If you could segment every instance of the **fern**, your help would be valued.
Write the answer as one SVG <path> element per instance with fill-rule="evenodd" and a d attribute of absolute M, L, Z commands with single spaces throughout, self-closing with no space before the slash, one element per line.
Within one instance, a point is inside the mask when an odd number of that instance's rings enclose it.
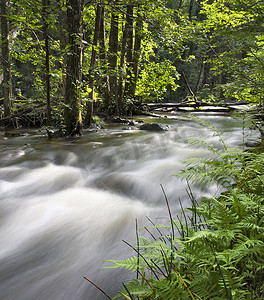
<path fill-rule="evenodd" d="M 236 263 L 240 263 L 242 259 L 246 262 L 248 260 L 254 260 L 259 258 L 264 257 L 264 244 L 262 241 L 258 240 L 253 240 L 248 238 L 246 239 L 245 237 L 245 241 L 235 244 L 233 249 L 230 252 L 230 261 L 231 261 L 236 264 Z"/>
<path fill-rule="evenodd" d="M 216 182 L 217 184 L 227 188 L 231 188 L 233 183 L 236 182 L 241 174 L 241 167 L 244 163 L 244 159 L 248 159 L 248 155 L 243 155 L 240 150 L 236 149 L 230 149 L 223 151 L 217 151 L 217 156 L 215 159 L 211 158 L 193 158 L 183 161 L 187 164 L 187 169 L 181 170 L 176 176 L 183 179 L 184 178 L 191 182 L 195 182 L 202 187 L 210 185 Z"/>
<path fill-rule="evenodd" d="M 144 280 L 140 281 L 138 279 L 134 279 L 127 283 L 126 286 L 126 290 L 122 292 L 113 298 L 114 299 L 124 299 L 124 298 L 124 296 L 128 298 L 125 298 L 126 299 L 131 299 L 130 295 L 132 294 L 133 295 L 137 297 L 140 296 L 140 297 L 143 296 L 145 300 L 146 299 L 152 299 L 153 292 L 150 288 L 149 290 L 149 283 L 145 282 Z M 129 291 L 129 295 L 128 293 L 127 291 Z"/>
<path fill-rule="evenodd" d="M 114 264 L 111 266 L 105 268 L 123 268 L 130 271 L 134 272 L 139 268 L 143 270 L 144 270 L 145 266 L 143 259 L 135 256 L 131 256 L 133 257 L 127 258 L 128 259 L 118 261 L 114 260 L 107 260 L 105 261 Z"/>
<path fill-rule="evenodd" d="M 217 136 L 219 140 L 222 145 L 224 150 L 226 150 L 228 148 L 227 145 L 222 137 L 220 133 L 216 128 L 215 126 L 208 122 L 203 119 L 196 116 L 189 116 L 193 121 L 197 123 L 201 126 L 206 128 L 208 130 L 209 128 L 213 132 L 213 136 Z"/>
<path fill-rule="evenodd" d="M 205 275 L 201 274 L 193 279 L 191 283 L 190 288 L 192 290 L 197 294 L 198 294 L 201 299 L 206 300 L 212 299 L 216 300 L 223 299 L 219 297 L 219 296 L 217 288 L 217 283 L 219 278 L 219 274 L 216 272 L 210 274 L 210 278 L 206 273 Z"/>
<path fill-rule="evenodd" d="M 206 149 L 214 154 L 217 153 L 217 148 L 214 147 L 213 144 L 211 144 L 203 140 L 196 138 L 188 138 L 187 141 L 191 147 L 192 146 L 196 148 L 196 149 L 201 148 L 202 148 Z"/>
<path fill-rule="evenodd" d="M 144 228 L 150 235 L 150 239 L 139 237 L 135 256 L 122 261 L 111 261 L 114 268 L 124 268 L 138 274 L 141 278 L 133 280 L 126 285 L 130 295 L 125 290 L 126 299 L 131 299 L 131 295 L 139 300 L 210 299 L 218 300 L 222 299 L 260 299 L 264 289 L 264 170 L 264 154 L 245 153 L 236 149 L 228 149 L 224 143 L 223 150 L 218 150 L 206 143 L 202 143 L 192 140 L 193 145 L 206 147 L 216 156 L 212 158 L 193 158 L 187 161 L 187 169 L 180 172 L 177 176 L 202 185 L 208 185 L 215 182 L 225 187 L 226 191 L 217 198 L 203 198 L 198 205 L 191 192 L 192 207 L 188 209 L 188 214 L 182 209 L 181 215 L 175 220 L 171 220 L 168 226 L 160 225 Z M 174 228 L 178 229 L 179 236 L 175 238 Z M 151 234 L 151 230 L 155 230 L 155 234 Z M 163 234 L 164 229 L 168 236 Z M 158 232 L 159 236 L 155 237 Z"/>

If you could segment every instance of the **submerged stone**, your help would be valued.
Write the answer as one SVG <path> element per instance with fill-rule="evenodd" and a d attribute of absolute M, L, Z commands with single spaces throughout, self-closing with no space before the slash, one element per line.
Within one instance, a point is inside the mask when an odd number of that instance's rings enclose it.
<path fill-rule="evenodd" d="M 141 131 L 142 130 L 155 131 L 168 131 L 168 129 L 169 129 L 167 125 L 163 125 L 158 123 L 146 123 L 140 126 Z"/>
<path fill-rule="evenodd" d="M 246 146 L 249 147 L 259 147 L 261 144 L 260 140 L 252 139 L 250 139 L 246 141 Z"/>

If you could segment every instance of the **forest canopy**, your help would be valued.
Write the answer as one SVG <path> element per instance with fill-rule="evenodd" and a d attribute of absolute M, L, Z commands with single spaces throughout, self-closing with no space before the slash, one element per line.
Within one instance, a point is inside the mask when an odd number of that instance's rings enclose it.
<path fill-rule="evenodd" d="M 3 0 L 1 8 L 1 67 L 0 72 L 1 98 L 0 115 L 2 120 L 14 122 L 15 117 L 28 113 L 37 126 L 58 127 L 67 135 L 81 134 L 82 128 L 92 126 L 94 112 L 109 115 L 127 115 L 136 113 L 139 104 L 146 102 L 168 101 L 179 102 L 185 99 L 211 102 L 226 101 L 244 101 L 263 105 L 264 30 L 263 25 L 264 2 L 252 0 L 146 0 L 99 0 L 95 1 L 77 0 L 29 0 Z M 38 115 L 37 121 L 33 116 Z"/>

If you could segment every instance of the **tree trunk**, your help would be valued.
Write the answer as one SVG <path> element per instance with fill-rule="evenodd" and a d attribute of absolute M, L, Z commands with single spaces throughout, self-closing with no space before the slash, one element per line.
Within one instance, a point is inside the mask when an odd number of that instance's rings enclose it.
<path fill-rule="evenodd" d="M 103 76 L 100 81 L 99 84 L 99 89 L 101 93 L 104 100 L 104 106 L 108 108 L 110 99 L 110 90 L 109 77 L 107 73 L 107 64 L 106 47 L 106 43 L 105 22 L 105 8 L 102 4 L 101 11 L 100 27 L 99 34 L 99 57 L 103 72 Z"/>
<path fill-rule="evenodd" d="M 189 20 L 192 21 L 192 14 L 194 2 L 194 0 L 190 0 L 189 9 L 188 13 L 189 17 Z"/>
<path fill-rule="evenodd" d="M 132 98 L 131 91 L 131 85 L 133 80 L 132 76 L 133 72 L 133 63 L 134 65 L 133 58 L 133 40 L 134 34 L 133 30 L 134 28 L 133 24 L 134 20 L 133 11 L 134 8 L 133 5 L 128 5 L 127 8 L 127 47 L 126 52 L 127 72 L 127 76 L 128 80 L 126 81 L 124 95 L 127 98 Z"/>
<path fill-rule="evenodd" d="M 107 63 L 106 52 L 106 46 L 105 21 L 105 8 L 102 3 L 101 6 L 100 22 L 99 31 L 99 38 L 98 36 L 99 42 L 99 59 L 103 61 L 105 63 Z"/>
<path fill-rule="evenodd" d="M 182 8 L 183 0 L 180 0 L 178 6 L 177 10 L 178 8 L 178 10 Z"/>
<path fill-rule="evenodd" d="M 123 97 L 123 83 L 125 71 L 125 56 L 129 51 L 129 55 L 126 56 L 130 58 L 130 63 L 132 62 L 132 58 L 133 36 L 133 6 L 131 5 L 127 5 L 126 19 L 126 23 L 123 32 L 122 43 L 122 47 L 120 60 L 119 81 L 118 87 L 117 108 L 118 114 L 122 114 L 124 108 Z M 130 71 L 128 70 L 131 76 L 131 69 Z"/>
<path fill-rule="evenodd" d="M 195 95 L 198 91 L 200 91 L 201 87 L 200 89 L 202 78 L 202 76 L 204 68 L 204 58 L 202 58 L 200 64 L 200 68 L 198 76 L 194 90 Z"/>
<path fill-rule="evenodd" d="M 118 17 L 117 6 L 119 1 L 118 0 L 114 0 L 113 3 L 112 13 L 111 20 L 111 25 L 109 39 L 109 52 L 108 56 L 109 72 L 110 98 L 110 102 L 109 105 L 116 103 L 117 89 L 117 74 L 116 66 L 117 68 L 118 42 Z M 111 109 L 110 106 L 108 109 L 112 110 Z"/>
<path fill-rule="evenodd" d="M 183 78 L 189 92 L 192 96 L 195 102 L 199 102 L 198 101 L 196 97 L 195 94 L 192 89 L 191 86 L 190 86 L 188 81 L 186 77 L 184 72 L 182 70 L 181 74 Z"/>
<path fill-rule="evenodd" d="M 205 62 L 204 65 L 203 81 L 203 86 L 207 84 L 209 84 L 210 68 L 210 64 L 209 62 Z"/>
<path fill-rule="evenodd" d="M 131 92 L 130 92 L 133 98 L 135 97 L 136 87 L 136 86 L 138 79 L 139 70 L 139 66 L 141 51 L 141 44 L 143 36 L 142 32 L 143 30 L 143 23 L 142 16 L 139 15 L 137 18 L 135 32 L 134 55 L 133 53 L 133 75 L 132 79 Z"/>
<path fill-rule="evenodd" d="M 102 5 L 99 3 L 96 8 L 96 15 L 94 32 L 93 41 L 92 53 L 90 62 L 89 75 L 89 87 L 91 90 L 89 94 L 89 100 L 87 103 L 87 109 L 86 116 L 84 122 L 86 126 L 90 127 L 92 122 L 93 109 L 94 99 L 94 83 L 95 77 L 94 70 L 96 63 L 96 58 L 97 52 L 96 48 L 98 43 L 100 27 L 101 15 Z"/>
<path fill-rule="evenodd" d="M 81 0 L 68 0 L 67 4 L 68 44 L 68 48 L 66 68 L 65 102 L 64 116 L 66 128 L 66 135 L 81 135 L 82 131 L 82 120 L 80 108 L 80 87 L 81 83 L 82 63 L 82 49 L 81 45 L 82 41 L 81 23 L 82 9 Z"/>
<path fill-rule="evenodd" d="M 48 22 L 47 17 L 48 19 L 48 13 L 47 9 L 49 8 L 49 0 L 42 0 L 42 12 L 43 28 L 43 32 L 45 44 L 45 71 L 46 91 L 47 113 L 47 120 L 46 124 L 47 126 L 51 126 L 51 112 L 50 93 L 50 58 L 49 47 L 48 28 Z"/>
<path fill-rule="evenodd" d="M 66 48 L 68 43 L 67 30 L 67 12 L 61 9 L 61 5 L 59 8 L 59 18 L 60 22 L 59 26 L 60 44 L 60 49 L 62 57 L 62 77 L 61 86 L 60 88 L 62 97 L 65 98 L 66 82 L 66 72 L 67 58 Z"/>
<path fill-rule="evenodd" d="M 7 16 L 8 14 L 9 0 L 2 0 L 1 3 L 1 26 L 2 46 L 1 44 L 2 52 L 2 57 L 3 75 L 3 79 L 2 83 L 3 87 L 4 105 L 4 117 L 8 117 L 10 115 L 11 105 L 12 105 L 11 100 L 12 92 L 11 71 L 10 55 L 9 40 L 9 22 Z"/>

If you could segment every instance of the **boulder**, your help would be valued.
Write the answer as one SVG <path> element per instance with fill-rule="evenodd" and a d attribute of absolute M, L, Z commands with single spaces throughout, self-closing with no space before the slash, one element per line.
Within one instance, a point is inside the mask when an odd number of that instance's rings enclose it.
<path fill-rule="evenodd" d="M 134 122 L 128 119 L 124 119 L 117 116 L 114 116 L 112 117 L 106 121 L 113 123 L 127 124 L 133 126 L 134 126 Z"/>
<path fill-rule="evenodd" d="M 249 147 L 259 147 L 261 144 L 260 140 L 250 139 L 246 141 L 246 146 Z"/>
<path fill-rule="evenodd" d="M 169 127 L 167 125 L 163 125 L 158 123 L 146 123 L 140 126 L 140 130 L 157 131 L 168 131 Z"/>

